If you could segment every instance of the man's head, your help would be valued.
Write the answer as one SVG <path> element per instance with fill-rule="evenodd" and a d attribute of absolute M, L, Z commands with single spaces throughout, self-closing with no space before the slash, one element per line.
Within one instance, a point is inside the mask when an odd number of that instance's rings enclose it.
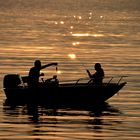
<path fill-rule="evenodd" d="M 40 68 L 41 66 L 41 61 L 39 60 L 35 60 L 34 65 L 35 67 Z"/>
<path fill-rule="evenodd" d="M 99 63 L 95 63 L 94 67 L 96 71 L 97 70 L 101 69 L 101 64 Z"/>

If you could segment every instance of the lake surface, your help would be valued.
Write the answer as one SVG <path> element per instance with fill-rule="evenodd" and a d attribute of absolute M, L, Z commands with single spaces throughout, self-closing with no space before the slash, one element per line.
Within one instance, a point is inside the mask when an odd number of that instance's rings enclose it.
<path fill-rule="evenodd" d="M 140 66 L 140 1 L 138 0 L 27 0 L 1 0 L 0 5 L 0 89 L 0 139 L 5 140 L 16 140 L 20 139 L 35 140 L 43 140 L 47 139 L 52 140 L 88 140 L 86 139 L 93 140 L 112 140 L 113 138 L 119 140 L 139 140 L 140 134 Z M 74 79 L 78 79 L 82 77 L 87 77 L 86 68 L 94 72 L 93 66 L 97 62 L 101 63 L 105 71 L 105 76 L 113 76 L 117 77 L 123 75 L 128 76 L 123 79 L 128 83 L 117 95 L 108 100 L 108 104 L 101 108 L 95 107 L 101 112 L 97 115 L 94 110 L 78 109 L 74 109 L 70 108 L 54 110 L 39 106 L 34 106 L 31 110 L 27 105 L 23 106 L 10 106 L 6 104 L 5 99 L 6 99 L 2 89 L 3 85 L 3 79 L 4 75 L 14 73 L 22 75 L 27 75 L 29 70 L 33 65 L 34 60 L 40 59 L 43 64 L 54 62 L 59 62 L 58 69 L 61 74 L 57 74 L 60 81 Z M 49 78 L 56 74 L 56 68 L 52 66 L 42 71 L 45 73 L 45 78 Z"/>

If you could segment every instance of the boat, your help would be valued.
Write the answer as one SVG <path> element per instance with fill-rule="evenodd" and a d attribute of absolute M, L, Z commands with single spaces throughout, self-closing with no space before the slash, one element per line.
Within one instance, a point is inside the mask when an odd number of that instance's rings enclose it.
<path fill-rule="evenodd" d="M 62 105 L 60 106 L 67 105 L 73 106 L 78 105 L 89 105 L 89 106 L 96 103 L 98 104 L 106 101 L 116 94 L 117 93 L 126 85 L 126 82 L 123 82 L 122 80 L 124 76 L 118 77 L 120 78 L 116 81 L 118 82 L 113 82 L 114 77 L 109 78 L 108 82 L 104 82 L 100 85 L 95 85 L 97 84 L 93 83 L 93 79 L 85 78 L 81 78 L 77 80 L 63 81 L 58 81 L 58 80 L 55 75 L 53 78 L 45 80 L 43 78 L 40 84 L 40 86 L 32 88 L 28 86 L 27 82 L 28 76 L 21 76 L 17 74 L 6 74 L 4 78 L 3 83 L 3 87 L 6 98 L 7 99 L 13 102 L 39 103 L 44 104 L 53 105 L 55 106 Z"/>

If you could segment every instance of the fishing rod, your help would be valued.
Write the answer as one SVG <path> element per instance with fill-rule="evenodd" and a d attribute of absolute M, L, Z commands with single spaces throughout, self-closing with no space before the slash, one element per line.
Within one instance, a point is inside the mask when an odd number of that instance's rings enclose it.
<path fill-rule="evenodd" d="M 86 68 L 85 64 L 81 62 L 79 58 L 78 59 L 77 54 L 74 53 L 72 54 L 67 55 L 72 59 L 76 59 L 80 62 L 80 66 L 81 65 L 85 68 Z"/>
<path fill-rule="evenodd" d="M 86 70 L 87 69 L 85 64 L 79 59 L 80 58 L 76 56 L 78 56 L 75 52 L 73 47 L 71 47 L 71 51 L 73 52 L 67 55 L 72 59 L 77 59 L 80 65 Z M 73 46 L 78 45 L 79 45 L 79 42 L 75 43 L 73 43 Z"/>

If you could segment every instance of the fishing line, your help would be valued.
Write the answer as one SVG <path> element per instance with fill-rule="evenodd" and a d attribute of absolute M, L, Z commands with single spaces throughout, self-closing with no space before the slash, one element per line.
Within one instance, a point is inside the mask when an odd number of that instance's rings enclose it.
<path fill-rule="evenodd" d="M 77 59 L 79 63 L 83 68 L 84 66 L 85 71 L 86 69 L 86 67 L 84 63 L 82 63 L 82 61 L 78 58 L 78 54 L 74 52 L 73 48 L 71 48 L 72 53 L 67 55 L 72 59 Z"/>

